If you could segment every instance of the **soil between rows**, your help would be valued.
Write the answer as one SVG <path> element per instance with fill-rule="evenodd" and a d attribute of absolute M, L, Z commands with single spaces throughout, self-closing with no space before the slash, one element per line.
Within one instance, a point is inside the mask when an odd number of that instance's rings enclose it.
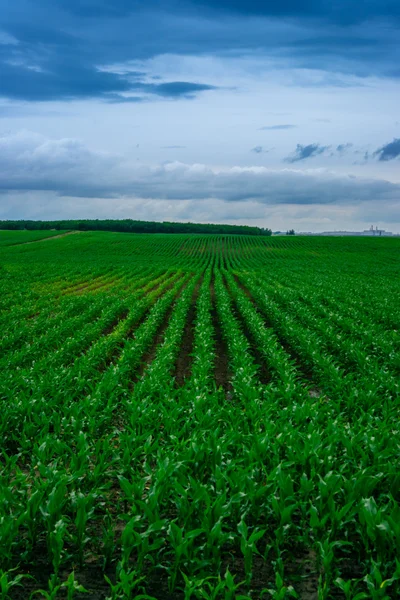
<path fill-rule="evenodd" d="M 214 376 L 217 389 L 221 387 L 227 396 L 232 393 L 232 387 L 231 382 L 232 374 L 230 368 L 228 356 L 228 349 L 226 341 L 223 335 L 221 326 L 219 320 L 216 304 L 216 298 L 214 280 L 214 273 L 213 275 L 210 288 L 212 308 L 211 312 L 212 322 L 214 332 L 215 350 L 215 355 Z"/>
<path fill-rule="evenodd" d="M 162 322 L 159 327 L 151 345 L 147 352 L 143 355 L 140 366 L 131 382 L 131 386 L 141 378 L 149 365 L 154 361 L 159 347 L 163 342 L 165 334 L 167 328 L 177 300 L 178 300 L 189 283 L 188 279 L 181 287 L 177 293 L 174 300 L 166 313 Z"/>
<path fill-rule="evenodd" d="M 192 355 L 194 344 L 195 322 L 197 310 L 197 304 L 200 288 L 203 280 L 203 276 L 196 285 L 192 296 L 191 303 L 187 316 L 186 323 L 181 343 L 181 349 L 176 362 L 174 374 L 176 385 L 179 387 L 183 386 L 186 379 L 190 376 L 193 359 Z"/>
<path fill-rule="evenodd" d="M 319 570 L 315 552 L 311 549 L 297 551 L 285 563 L 285 584 L 293 586 L 297 593 L 299 600 L 318 600 L 318 588 Z M 104 570 L 94 555 L 89 561 L 85 562 L 82 568 L 76 565 L 74 569 L 76 579 L 88 592 L 78 592 L 74 593 L 74 600 L 105 600 L 110 597 L 110 587 L 105 579 L 105 575 L 115 584 L 115 565 L 108 567 Z M 48 551 L 44 544 L 41 553 L 38 548 L 35 565 L 22 565 L 22 572 L 29 573 L 33 579 L 22 579 L 22 587 L 13 587 L 10 596 L 11 600 L 27 600 L 34 591 L 37 598 L 44 598 L 36 592 L 41 589 L 46 590 L 52 571 L 52 567 L 44 558 Z M 273 588 L 275 583 L 275 574 L 272 562 L 256 555 L 253 558 L 253 575 L 249 589 L 242 583 L 237 590 L 237 594 L 246 594 L 255 600 L 269 597 L 264 591 L 269 588 Z M 176 589 L 171 593 L 168 588 L 168 576 L 161 570 L 152 572 L 143 582 L 147 594 L 159 600 L 184 600 L 185 596 L 184 592 Z M 239 550 L 230 552 L 223 557 L 220 572 L 222 579 L 228 568 L 237 583 L 245 581 L 245 571 L 244 560 Z M 354 578 L 360 577 L 360 571 L 356 560 L 348 559 L 344 567 L 343 577 Z M 338 588 L 329 593 L 332 600 L 344 600 L 344 595 Z M 66 581 L 74 566 L 60 571 L 60 581 Z M 56 598 L 65 598 L 67 594 L 65 590 L 61 589 Z M 135 594 L 140 595 L 139 589 Z"/>

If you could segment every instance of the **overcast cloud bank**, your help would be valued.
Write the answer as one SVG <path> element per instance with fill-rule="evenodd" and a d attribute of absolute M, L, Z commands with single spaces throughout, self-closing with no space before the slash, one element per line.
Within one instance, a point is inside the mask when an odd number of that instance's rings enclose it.
<path fill-rule="evenodd" d="M 91 151 L 76 139 L 51 140 L 29 132 L 0 137 L 0 150 L 2 165 L 0 173 L 0 188 L 3 192 L 18 191 L 50 191 L 59 196 L 91 197 L 104 198 L 129 196 L 157 200 L 192 200 L 201 201 L 213 198 L 227 202 L 252 202 L 271 205 L 284 204 L 300 205 L 327 204 L 348 205 L 361 202 L 393 201 L 400 198 L 400 185 L 388 181 L 341 175 L 325 169 L 313 169 L 301 170 L 290 168 L 276 170 L 258 166 L 240 167 L 236 166 L 223 168 L 202 164 L 187 164 L 175 161 L 154 165 L 131 162 L 119 156 Z"/>

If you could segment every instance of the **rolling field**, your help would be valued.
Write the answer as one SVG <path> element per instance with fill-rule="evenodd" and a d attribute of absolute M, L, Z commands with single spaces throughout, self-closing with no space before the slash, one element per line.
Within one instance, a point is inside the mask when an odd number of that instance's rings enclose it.
<path fill-rule="evenodd" d="M 0 599 L 59 598 L 188 600 L 193 599 L 371 599 L 400 598 L 400 406 L 400 239 L 266 237 L 163 234 L 143 235 L 91 232 L 67 235 L 55 232 L 0 232 Z"/>

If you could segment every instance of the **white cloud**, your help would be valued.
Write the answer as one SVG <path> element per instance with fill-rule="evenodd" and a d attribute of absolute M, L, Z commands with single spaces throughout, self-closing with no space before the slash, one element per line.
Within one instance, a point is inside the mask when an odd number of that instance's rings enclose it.
<path fill-rule="evenodd" d="M 355 220 L 359 223 L 364 223 L 362 212 L 365 205 L 369 221 L 371 216 L 382 214 L 387 206 L 397 218 L 400 201 L 400 185 L 380 179 L 369 179 L 336 173 L 325 169 L 273 169 L 257 166 L 220 167 L 196 163 L 169 162 L 153 165 L 130 161 L 120 156 L 92 151 L 76 139 L 63 139 L 53 140 L 31 132 L 23 131 L 17 134 L 0 137 L 1 168 L 0 173 L 0 212 L 3 218 L 51 218 L 130 217 L 159 220 L 163 219 L 238 222 L 267 225 L 272 221 L 275 227 L 284 227 L 283 221 L 299 229 L 326 229 L 330 226 L 341 227 Z"/>
<path fill-rule="evenodd" d="M 240 167 L 219 167 L 203 164 L 174 162 L 152 165 L 129 161 L 120 156 L 90 151 L 81 141 L 73 139 L 52 140 L 27 131 L 0 137 L 0 150 L 2 165 L 0 176 L 0 188 L 4 190 L 50 190 L 60 195 L 91 196 L 104 197 L 129 195 L 167 200 L 216 198 L 230 202 L 251 200 L 263 204 L 323 204 L 356 202 L 388 199 L 395 201 L 400 199 L 400 185 L 383 180 L 362 178 L 340 174 L 324 169 L 272 169 L 258 166 Z"/>

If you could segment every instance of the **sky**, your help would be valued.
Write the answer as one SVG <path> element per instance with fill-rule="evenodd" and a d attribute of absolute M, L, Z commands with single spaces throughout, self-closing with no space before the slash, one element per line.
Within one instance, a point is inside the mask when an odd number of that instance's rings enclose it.
<path fill-rule="evenodd" d="M 122 218 L 243 224 L 297 231 L 360 230 L 375 226 L 400 233 L 400 2 L 396 0 L 280 0 L 145 0 L 12 0 L 0 0 L 0 219 Z"/>

